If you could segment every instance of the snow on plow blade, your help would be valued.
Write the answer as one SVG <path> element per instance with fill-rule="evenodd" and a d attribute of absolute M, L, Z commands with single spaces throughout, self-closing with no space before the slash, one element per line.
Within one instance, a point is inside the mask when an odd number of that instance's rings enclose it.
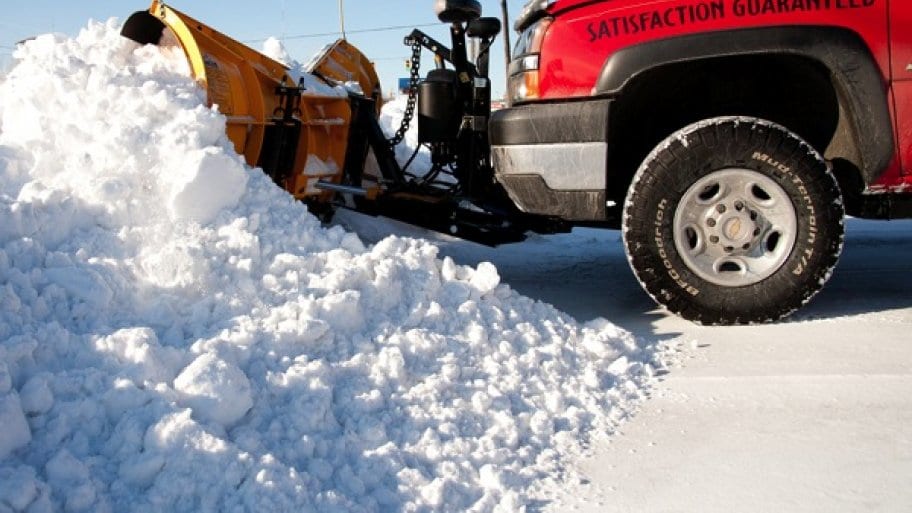
<path fill-rule="evenodd" d="M 155 0 L 149 10 L 134 13 L 123 26 L 122 35 L 141 44 L 179 45 L 185 53 L 193 76 L 207 93 L 209 106 L 216 106 L 227 118 L 226 132 L 236 149 L 251 166 L 258 166 L 298 199 L 329 200 L 333 194 L 316 188 L 317 181 L 339 183 L 344 166 L 352 114 L 348 96 L 342 88 L 308 88 L 292 79 L 289 68 L 173 8 Z M 367 58 L 343 39 L 326 48 L 309 66 L 307 71 L 331 84 L 357 82 L 365 95 L 379 100 L 381 94 L 376 73 Z"/>

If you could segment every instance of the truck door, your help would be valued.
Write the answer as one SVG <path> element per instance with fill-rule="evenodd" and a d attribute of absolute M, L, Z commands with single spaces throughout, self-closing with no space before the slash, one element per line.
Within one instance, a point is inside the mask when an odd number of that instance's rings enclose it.
<path fill-rule="evenodd" d="M 912 3 L 907 0 L 889 0 L 889 19 L 890 29 L 891 61 L 892 88 L 894 96 L 895 117 L 897 125 L 896 136 L 904 179 L 908 181 L 912 172 Z"/>

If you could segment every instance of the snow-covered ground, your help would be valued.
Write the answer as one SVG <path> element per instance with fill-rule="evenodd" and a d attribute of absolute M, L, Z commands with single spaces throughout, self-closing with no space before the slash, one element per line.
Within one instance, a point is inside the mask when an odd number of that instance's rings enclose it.
<path fill-rule="evenodd" d="M 762 327 L 700 328 L 658 311 L 629 273 L 617 232 L 584 230 L 495 249 L 449 239 L 388 221 L 341 213 L 338 223 L 358 230 L 327 229 L 234 155 L 223 134 L 223 118 L 205 106 L 178 53 L 132 46 L 110 25 L 92 25 L 75 40 L 45 35 L 19 51 L 20 64 L 0 81 L 0 463 L 0 511 L 590 511 L 814 511 L 907 511 L 912 497 L 906 482 L 912 473 L 912 309 L 908 292 L 912 283 L 912 223 L 850 222 L 845 258 L 825 291 L 788 323 Z M 666 375 L 653 352 L 661 343 L 671 367 Z M 614 436 L 607 436 L 637 408 L 640 412 Z M 664 378 L 650 394 L 655 364 Z"/>
<path fill-rule="evenodd" d="M 553 307 L 515 293 L 490 263 L 460 266 L 427 241 L 392 236 L 368 245 L 338 226 L 328 230 L 260 172 L 246 167 L 224 134 L 225 117 L 206 107 L 203 93 L 189 77 L 181 50 L 140 47 L 120 37 L 117 23 L 90 24 L 76 39 L 44 35 L 16 49 L 17 65 L 0 83 L 0 511 L 185 511 L 454 512 L 521 511 L 574 475 L 567 465 L 586 443 L 612 430 L 643 399 L 653 374 L 654 350 L 602 318 L 582 325 Z"/>
<path fill-rule="evenodd" d="M 565 487 L 560 499 L 543 508 L 551 513 L 654 512 L 812 512 L 816 513 L 907 512 L 912 504 L 912 393 L 912 221 L 881 222 L 848 220 L 846 246 L 840 266 L 823 292 L 788 321 L 775 325 L 743 327 L 700 327 L 657 310 L 630 273 L 618 232 L 581 229 L 572 234 L 538 238 L 520 244 L 493 249 L 424 233 L 439 240 L 441 252 L 464 264 L 493 261 L 505 282 L 527 295 L 553 304 L 583 321 L 603 315 L 636 335 L 641 343 L 668 341 L 679 350 L 667 375 L 640 412 L 607 442 L 596 443 L 591 456 L 575 460 L 586 480 Z M 421 234 L 412 227 L 344 212 L 338 219 L 370 238 L 386 232 Z"/>

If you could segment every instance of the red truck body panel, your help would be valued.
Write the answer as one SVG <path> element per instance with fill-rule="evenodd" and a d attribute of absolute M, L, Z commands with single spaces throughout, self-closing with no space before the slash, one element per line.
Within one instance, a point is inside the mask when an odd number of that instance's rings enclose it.
<path fill-rule="evenodd" d="M 892 87 L 894 104 L 893 108 L 896 130 L 896 139 L 899 144 L 899 155 L 902 171 L 896 166 L 892 167 L 879 182 L 886 186 L 912 188 L 912 137 L 912 35 L 908 32 L 912 24 L 912 3 L 901 0 L 891 0 L 890 5 L 890 32 L 892 63 Z"/>
<path fill-rule="evenodd" d="M 859 35 L 867 45 L 890 91 L 891 106 L 898 145 L 896 159 L 872 188 L 890 190 L 912 185 L 912 177 L 902 169 L 912 169 L 912 35 L 905 37 L 912 25 L 912 3 L 900 0 L 657 0 L 648 1 L 602 0 L 559 0 L 549 9 L 555 19 L 545 36 L 541 51 L 540 95 L 543 101 L 590 97 L 608 57 L 618 50 L 646 42 L 692 34 L 750 28 L 801 25 L 832 26 L 850 29 Z"/>

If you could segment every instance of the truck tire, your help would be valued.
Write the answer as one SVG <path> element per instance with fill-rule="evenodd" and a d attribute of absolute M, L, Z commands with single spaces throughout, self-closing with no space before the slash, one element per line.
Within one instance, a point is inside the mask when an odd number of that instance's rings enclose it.
<path fill-rule="evenodd" d="M 782 126 L 756 118 L 723 117 L 706 120 L 684 128 L 663 141 L 642 163 L 629 188 L 623 216 L 623 236 L 628 259 L 637 279 L 654 300 L 681 317 L 702 324 L 748 324 L 779 320 L 808 302 L 824 286 L 838 260 L 844 242 L 844 212 L 839 185 L 822 157 L 808 144 Z"/>

